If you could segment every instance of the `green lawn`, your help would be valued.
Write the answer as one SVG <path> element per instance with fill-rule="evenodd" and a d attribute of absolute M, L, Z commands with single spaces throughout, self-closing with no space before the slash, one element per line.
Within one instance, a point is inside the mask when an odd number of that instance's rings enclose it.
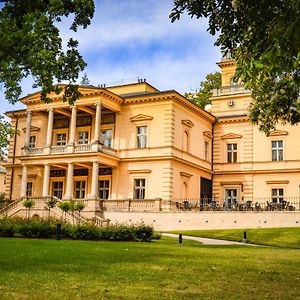
<path fill-rule="evenodd" d="M 67 241 L 0 238 L 0 299 L 204 299 L 260 299 L 264 298 L 273 299 L 299 299 L 300 273 L 300 251 L 295 249 L 253 247 L 241 246 L 204 246 L 198 243 L 186 240 L 180 247 L 176 239 L 167 238 L 149 243 L 107 242 Z"/>
<path fill-rule="evenodd" d="M 274 228 L 252 229 L 240 229 L 218 230 L 192 230 L 172 231 L 169 232 L 173 233 L 180 233 L 193 236 L 200 237 L 212 238 L 228 240 L 237 241 L 242 241 L 243 236 L 243 232 L 246 231 L 247 235 L 247 240 L 251 243 L 262 245 L 266 245 L 279 247 L 294 248 L 300 248 L 300 227 L 296 228 Z"/>

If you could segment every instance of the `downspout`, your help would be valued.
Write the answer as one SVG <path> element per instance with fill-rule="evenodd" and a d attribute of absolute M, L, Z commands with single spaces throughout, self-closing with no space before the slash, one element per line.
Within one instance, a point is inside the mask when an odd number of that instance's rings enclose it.
<path fill-rule="evenodd" d="M 10 188 L 9 199 L 11 202 L 12 198 L 12 193 L 14 177 L 15 162 L 16 144 L 17 136 L 18 124 L 18 120 L 19 122 L 18 116 L 13 113 L 12 113 L 13 115 L 16 119 L 15 129 L 14 138 L 14 144 L 13 151 L 12 164 L 11 179 Z"/>
<path fill-rule="evenodd" d="M 213 195 L 213 182 L 214 172 L 213 174 L 214 170 L 214 127 L 217 121 L 217 117 L 212 125 L 212 135 L 211 152 L 211 174 L 212 190 L 212 198 L 214 198 Z"/>

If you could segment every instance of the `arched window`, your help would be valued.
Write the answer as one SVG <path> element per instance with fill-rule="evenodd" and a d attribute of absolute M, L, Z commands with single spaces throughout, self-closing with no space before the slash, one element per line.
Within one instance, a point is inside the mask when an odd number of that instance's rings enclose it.
<path fill-rule="evenodd" d="M 184 130 L 183 137 L 183 150 L 188 152 L 189 150 L 189 132 L 186 130 Z"/>
<path fill-rule="evenodd" d="M 182 183 L 181 198 L 183 199 L 187 199 L 188 193 L 187 195 L 188 190 L 188 186 L 187 182 L 183 181 Z"/>

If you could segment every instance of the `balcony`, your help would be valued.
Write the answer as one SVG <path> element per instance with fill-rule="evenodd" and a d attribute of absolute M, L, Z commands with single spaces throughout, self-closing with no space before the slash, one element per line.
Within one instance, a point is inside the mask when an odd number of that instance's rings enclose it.
<path fill-rule="evenodd" d="M 239 84 L 240 85 L 224 86 L 218 89 L 213 89 L 213 97 L 228 95 L 240 94 L 251 93 L 251 91 L 247 89 L 245 89 L 243 85 Z"/>
<path fill-rule="evenodd" d="M 117 156 L 117 150 L 107 146 L 100 144 L 81 144 L 83 145 L 67 146 L 69 145 L 63 146 L 53 146 L 49 147 L 33 148 L 27 150 L 23 148 L 23 156 L 36 156 L 57 154 L 72 153 L 81 153 L 100 152 L 113 156 Z"/>

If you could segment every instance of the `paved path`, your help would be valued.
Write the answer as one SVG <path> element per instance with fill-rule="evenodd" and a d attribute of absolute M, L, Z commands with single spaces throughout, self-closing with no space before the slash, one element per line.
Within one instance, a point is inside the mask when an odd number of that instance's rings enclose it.
<path fill-rule="evenodd" d="M 250 244 L 239 242 L 231 241 L 215 239 L 198 237 L 189 236 L 183 235 L 183 239 L 186 239 L 196 241 L 206 245 L 238 245 L 257 246 L 261 246 L 259 245 Z M 164 233 L 161 234 L 164 236 L 176 238 L 178 239 L 178 234 Z"/>

